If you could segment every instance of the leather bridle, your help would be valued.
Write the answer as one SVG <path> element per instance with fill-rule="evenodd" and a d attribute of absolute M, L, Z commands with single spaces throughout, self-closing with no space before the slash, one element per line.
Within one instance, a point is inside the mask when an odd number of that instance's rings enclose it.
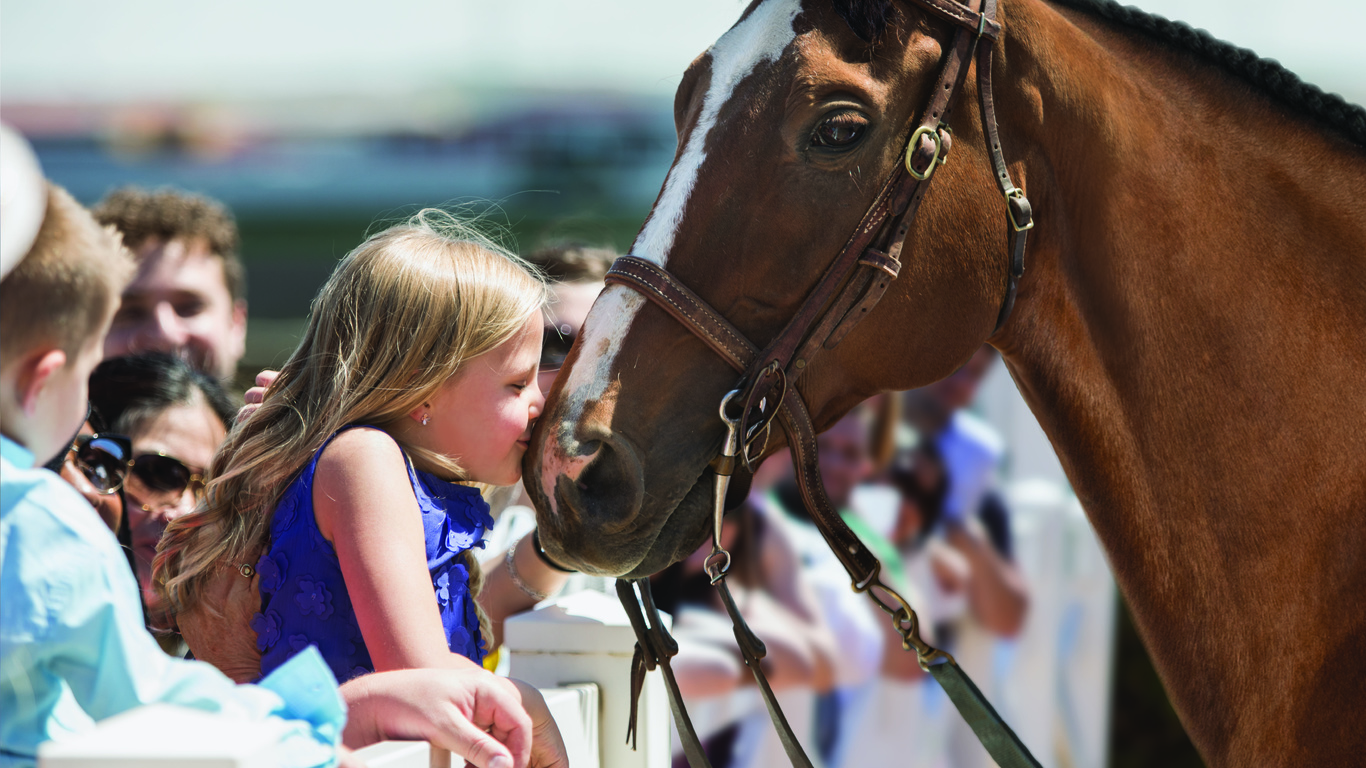
<path fill-rule="evenodd" d="M 762 452 L 775 418 L 787 434 L 801 494 L 810 516 L 850 576 L 854 590 L 865 593 L 891 618 L 907 649 L 916 652 L 920 665 L 937 679 L 997 763 L 1004 768 L 1039 766 L 952 657 L 920 639 L 917 615 L 906 600 L 880 580 L 881 563 L 844 522 L 828 499 L 818 472 L 815 431 L 807 407 L 791 382 L 797 379 L 821 350 L 833 348 L 874 308 L 900 269 L 900 256 L 907 233 L 938 166 L 944 163 L 953 141 L 948 121 L 975 51 L 981 121 L 995 176 L 1005 200 L 1010 242 L 1005 291 L 995 329 L 1004 325 L 1013 307 L 1028 231 L 1033 225 L 1032 210 L 1022 191 L 1013 184 L 1000 148 L 991 83 L 992 53 L 1003 32 L 996 18 L 997 0 L 969 0 L 966 6 L 950 0 L 910 0 L 927 13 L 958 27 L 929 101 L 907 138 L 903 161 L 891 172 L 854 232 L 787 325 L 762 351 L 708 304 L 658 264 L 630 255 L 616 259 L 605 280 L 637 290 L 681 323 L 742 375 L 722 404 L 720 413 L 728 434 L 712 466 L 716 474 L 715 539 L 706 567 L 734 624 L 742 655 L 755 677 L 793 765 L 811 766 L 777 705 L 759 664 L 765 649 L 738 613 L 725 581 L 730 556 L 720 545 L 720 522 L 727 484 L 738 460 L 749 466 Z M 683 747 L 693 767 L 710 766 L 687 716 L 669 662 L 678 648 L 661 623 L 646 579 L 618 582 L 618 590 L 638 636 L 632 686 L 637 696 L 647 670 L 662 668 Z"/>

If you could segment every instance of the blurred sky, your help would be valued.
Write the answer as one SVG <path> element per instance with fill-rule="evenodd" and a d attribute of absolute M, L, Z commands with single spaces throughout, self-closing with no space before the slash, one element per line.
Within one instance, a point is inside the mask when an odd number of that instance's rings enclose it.
<path fill-rule="evenodd" d="M 7 101 L 250 100 L 300 96 L 391 95 L 437 89 L 584 88 L 670 96 L 684 67 L 734 22 L 746 3 L 741 0 L 504 0 L 478 3 L 467 0 L 387 0 L 383 3 L 348 0 L 231 0 L 225 3 L 178 0 L 0 0 L 0 99 Z M 1138 0 L 1141 8 L 1207 29 L 1217 36 L 1278 60 L 1309 81 L 1361 103 L 1366 101 L 1366 43 L 1358 35 L 1366 26 L 1366 0 L 1307 6 L 1281 0 Z"/>

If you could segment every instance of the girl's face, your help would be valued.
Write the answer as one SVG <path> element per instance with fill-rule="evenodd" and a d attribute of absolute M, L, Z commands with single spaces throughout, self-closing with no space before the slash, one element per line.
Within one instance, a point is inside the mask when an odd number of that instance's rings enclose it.
<path fill-rule="evenodd" d="M 426 405 L 414 412 L 419 417 L 423 412 L 430 416 L 427 426 L 412 426 L 406 433 L 417 446 L 451 457 L 465 469 L 468 480 L 500 486 L 514 485 L 520 480 L 522 459 L 529 443 L 531 430 L 544 405 L 544 397 L 537 383 L 537 372 L 542 340 L 542 318 L 538 312 L 508 341 L 491 351 L 466 362 L 460 373 L 450 379 Z"/>

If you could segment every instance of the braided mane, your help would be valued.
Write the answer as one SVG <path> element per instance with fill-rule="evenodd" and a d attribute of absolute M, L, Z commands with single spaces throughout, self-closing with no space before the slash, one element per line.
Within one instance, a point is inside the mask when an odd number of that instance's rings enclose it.
<path fill-rule="evenodd" d="M 1356 144 L 1366 147 L 1366 109 L 1306 82 L 1274 60 L 1261 58 L 1251 51 L 1217 39 L 1206 31 L 1109 0 L 1048 0 L 1055 4 L 1095 15 L 1117 24 L 1143 33 L 1161 42 L 1191 53 L 1235 76 L 1242 79 L 1298 114 L 1309 117 L 1329 128 L 1339 131 Z M 892 0 L 832 0 L 835 9 L 861 39 L 871 42 L 881 36 L 890 21 Z"/>
<path fill-rule="evenodd" d="M 1048 0 L 1055 4 L 1089 13 L 1148 35 L 1162 42 L 1193 54 L 1244 80 L 1294 111 L 1339 131 L 1356 144 L 1366 147 L 1366 110 L 1303 80 L 1273 59 L 1260 58 L 1253 51 L 1216 39 L 1206 31 L 1109 0 Z"/>

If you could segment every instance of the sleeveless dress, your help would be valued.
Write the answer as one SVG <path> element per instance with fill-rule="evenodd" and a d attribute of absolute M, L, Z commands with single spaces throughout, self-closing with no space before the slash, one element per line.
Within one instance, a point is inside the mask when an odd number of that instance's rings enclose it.
<path fill-rule="evenodd" d="M 262 677 L 311 644 L 316 646 L 340 683 L 375 670 L 362 637 L 333 545 L 320 534 L 314 513 L 312 490 L 317 461 L 323 450 L 342 429 L 327 440 L 283 494 L 272 516 L 270 549 L 257 562 L 261 608 L 251 621 L 261 656 Z M 481 664 L 484 652 L 474 600 L 469 591 L 469 574 L 459 554 L 473 546 L 483 548 L 485 532 L 493 526 L 488 506 L 476 488 L 452 483 L 415 469 L 405 454 L 409 477 L 423 520 L 427 561 L 450 650 Z"/>

